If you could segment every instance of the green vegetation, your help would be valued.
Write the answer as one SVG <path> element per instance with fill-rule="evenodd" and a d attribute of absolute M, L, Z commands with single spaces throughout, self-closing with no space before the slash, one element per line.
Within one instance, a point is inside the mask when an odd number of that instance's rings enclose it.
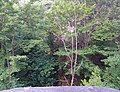
<path fill-rule="evenodd" d="M 101 86 L 113 88 L 120 89 L 120 27 L 120 0 L 67 0 L 24 0 L 24 4 L 22 0 L 1 0 L 0 3 L 0 90 L 18 87 L 29 86 L 55 86 L 57 85 L 62 86 L 66 85 L 70 86 L 79 85 L 84 85 Z"/>

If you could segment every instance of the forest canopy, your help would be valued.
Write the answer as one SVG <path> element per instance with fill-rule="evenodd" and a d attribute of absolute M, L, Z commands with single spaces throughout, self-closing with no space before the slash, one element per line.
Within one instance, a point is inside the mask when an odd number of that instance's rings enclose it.
<path fill-rule="evenodd" d="M 120 0 L 1 0 L 0 3 L 0 90 L 8 89 L 12 88 L 30 86 L 36 87 L 47 86 L 100 86 L 118 89 L 120 89 Z"/>

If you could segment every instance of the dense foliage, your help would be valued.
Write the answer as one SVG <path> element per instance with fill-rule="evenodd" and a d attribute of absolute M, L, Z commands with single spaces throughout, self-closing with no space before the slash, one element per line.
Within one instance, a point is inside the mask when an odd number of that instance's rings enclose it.
<path fill-rule="evenodd" d="M 120 0 L 68 0 L 22 0 L 1 0 L 0 3 L 0 90 L 18 87 L 23 86 L 48 86 L 61 85 L 59 86 L 68 85 L 91 85 L 108 87 L 113 88 L 120 89 L 120 27 Z"/>

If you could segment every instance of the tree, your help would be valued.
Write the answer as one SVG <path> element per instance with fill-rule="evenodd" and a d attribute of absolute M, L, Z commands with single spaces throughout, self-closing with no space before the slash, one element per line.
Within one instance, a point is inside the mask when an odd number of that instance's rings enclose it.
<path fill-rule="evenodd" d="M 69 74 L 71 75 L 71 79 L 70 83 L 71 87 L 74 83 L 74 82 L 76 71 L 81 66 L 82 60 L 83 59 L 86 54 L 91 53 L 91 51 L 89 52 L 87 51 L 89 46 L 88 45 L 90 39 L 89 38 L 89 33 L 92 27 L 96 23 L 95 20 L 90 20 L 88 19 L 90 15 L 91 13 L 92 15 L 94 8 L 95 10 L 95 5 L 89 6 L 86 4 L 79 4 L 78 2 L 68 1 L 59 1 L 61 2 L 56 2 L 56 5 L 52 7 L 52 11 L 49 17 L 52 19 L 50 21 L 51 23 L 49 32 L 53 34 L 53 35 L 56 39 L 57 40 L 62 42 L 64 44 L 59 47 L 59 51 L 55 52 L 55 54 L 61 56 L 65 56 L 69 58 L 65 61 L 65 66 L 68 67 L 67 72 L 68 76 Z M 82 38 L 85 37 L 83 44 L 81 43 L 80 44 L 85 46 L 80 46 L 79 44 L 80 40 L 82 43 L 82 40 L 79 38 Z M 80 58 L 80 63 L 78 60 L 78 55 L 82 56 L 82 58 L 81 60 Z M 85 50 L 86 48 L 86 52 Z"/>
<path fill-rule="evenodd" d="M 1 5 L 0 17 L 1 21 L 0 26 L 1 30 L 0 31 L 0 47 L 1 52 L 0 53 L 1 57 L 0 62 L 0 79 L 1 77 L 0 84 L 0 90 L 22 86 L 40 86 L 53 85 L 54 81 L 53 74 L 55 74 L 54 67 L 56 67 L 56 65 L 55 58 L 49 55 L 50 49 L 47 43 L 47 37 L 48 35 L 46 31 L 44 31 L 45 25 L 44 14 L 47 10 L 43 3 L 41 2 L 31 2 L 23 6 L 19 5 L 20 4 L 16 1 L 6 1 L 2 0 Z M 31 78 L 31 74 L 27 74 L 32 72 L 32 80 Z M 51 83 L 47 83 L 48 81 L 52 81 Z M 35 74 L 39 74 L 40 75 L 35 75 Z M 45 65 L 45 67 L 41 66 Z M 40 64 L 37 63 L 39 62 Z"/>

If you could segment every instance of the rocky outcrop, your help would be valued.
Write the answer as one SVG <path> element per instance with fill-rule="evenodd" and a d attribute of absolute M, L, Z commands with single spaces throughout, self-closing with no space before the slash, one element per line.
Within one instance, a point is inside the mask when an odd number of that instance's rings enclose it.
<path fill-rule="evenodd" d="M 1 92 L 120 92 L 120 90 L 116 90 L 114 89 L 101 87 L 93 86 L 71 86 L 73 87 L 67 86 L 60 86 L 56 87 L 54 86 L 52 87 L 30 87 L 18 88 L 7 90 L 0 91 Z"/>

